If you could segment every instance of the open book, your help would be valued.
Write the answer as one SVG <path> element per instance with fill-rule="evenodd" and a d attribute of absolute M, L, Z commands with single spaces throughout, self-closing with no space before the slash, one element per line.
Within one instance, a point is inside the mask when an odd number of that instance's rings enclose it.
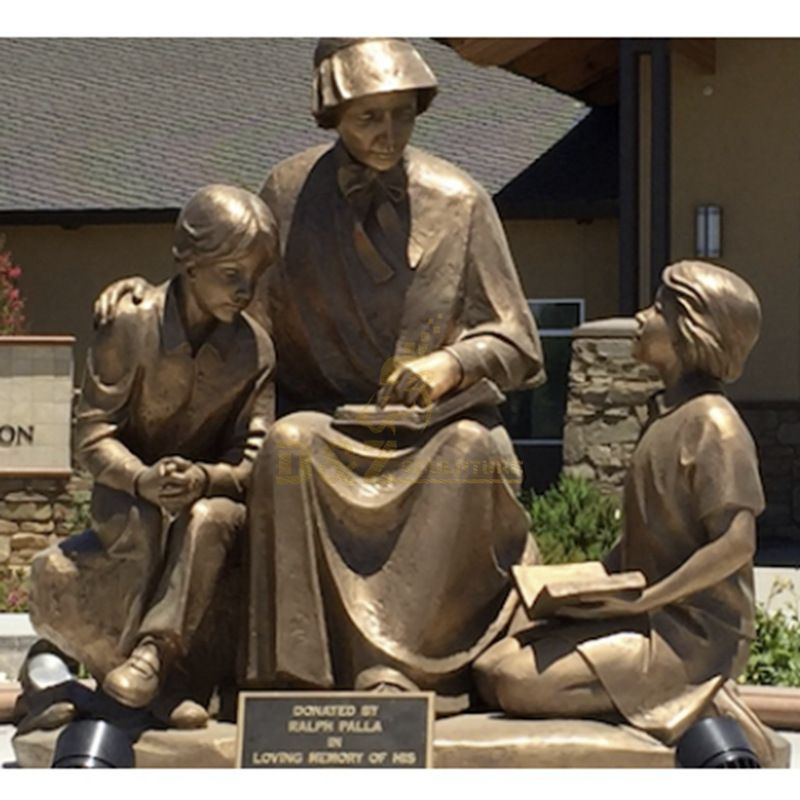
<path fill-rule="evenodd" d="M 635 571 L 609 574 L 600 561 L 557 565 L 538 565 L 532 566 L 520 565 L 512 567 L 512 575 L 529 617 L 534 619 L 552 616 L 561 606 L 595 602 L 611 595 L 624 599 L 634 600 L 639 597 L 647 584 L 643 572 Z"/>
<path fill-rule="evenodd" d="M 389 404 L 382 408 L 374 404 L 349 404 L 338 407 L 334 413 L 333 422 L 334 427 L 398 427 L 413 430 L 421 430 L 460 416 L 470 409 L 479 406 L 493 406 L 501 404 L 506 398 L 494 382 L 486 378 L 482 378 L 464 390 L 445 397 L 428 407 L 414 406 L 410 407 L 400 404 Z"/>

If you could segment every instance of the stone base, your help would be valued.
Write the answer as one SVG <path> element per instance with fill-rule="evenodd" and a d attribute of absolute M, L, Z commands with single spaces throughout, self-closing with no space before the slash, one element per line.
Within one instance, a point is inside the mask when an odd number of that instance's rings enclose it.
<path fill-rule="evenodd" d="M 651 737 L 630 727 L 589 720 L 513 720 L 494 714 L 465 714 L 437 721 L 435 725 L 434 766 L 441 768 L 566 768 L 570 767 L 593 768 L 669 768 L 674 766 L 674 751 Z M 227 768 L 235 766 L 236 730 L 234 724 L 213 722 L 205 729 L 197 731 L 147 731 L 135 744 L 136 767 L 182 768 L 186 767 Z M 14 738 L 13 745 L 18 762 L 21 767 L 50 767 L 58 731 L 37 731 Z M 779 763 L 772 766 L 789 767 L 789 743 L 777 736 L 780 741 Z"/>
<path fill-rule="evenodd" d="M 231 723 L 219 723 L 213 720 L 205 729 L 185 731 L 177 730 L 154 730 L 143 733 L 134 746 L 136 768 L 230 768 L 235 765 L 236 753 L 236 726 Z M 63 728 L 53 731 L 36 731 L 11 739 L 19 767 L 30 768 L 50 768 L 57 738 Z"/>
<path fill-rule="evenodd" d="M 550 719 L 532 720 L 512 719 L 496 714 L 466 714 L 437 721 L 435 727 L 434 766 L 441 768 L 567 768 L 640 767 L 669 768 L 674 765 L 674 751 L 647 735 L 630 727 L 591 720 L 572 720 Z"/>

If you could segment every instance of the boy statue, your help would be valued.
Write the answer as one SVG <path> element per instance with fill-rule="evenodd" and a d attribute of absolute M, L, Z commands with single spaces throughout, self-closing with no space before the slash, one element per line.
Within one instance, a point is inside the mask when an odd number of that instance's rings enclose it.
<path fill-rule="evenodd" d="M 132 709 L 150 707 L 159 696 L 172 665 L 184 661 L 218 586 L 226 561 L 245 523 L 244 498 L 252 463 L 274 415 L 273 374 L 275 359 L 272 341 L 264 329 L 243 311 L 252 299 L 255 284 L 279 251 L 275 218 L 260 198 L 242 189 L 213 184 L 197 191 L 181 212 L 175 230 L 173 253 L 178 274 L 162 286 L 149 288 L 139 304 L 124 299 L 114 320 L 99 327 L 87 360 L 77 424 L 77 455 L 95 478 L 91 504 L 93 530 L 103 550 L 90 555 L 76 542 L 47 550 L 34 564 L 33 620 L 39 632 L 88 667 L 106 694 Z M 205 708 L 184 694 L 172 706 L 168 721 L 180 727 L 200 727 L 209 719 Z M 65 558 L 72 562 L 74 582 L 70 589 L 56 584 L 63 577 Z"/>

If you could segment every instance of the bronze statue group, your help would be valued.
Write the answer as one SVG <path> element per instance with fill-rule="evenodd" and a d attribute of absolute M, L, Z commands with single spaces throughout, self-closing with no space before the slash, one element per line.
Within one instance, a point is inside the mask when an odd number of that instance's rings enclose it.
<path fill-rule="evenodd" d="M 437 407 L 488 380 L 502 391 L 534 387 L 545 381 L 542 349 L 498 217 L 488 194 L 459 168 L 409 145 L 416 117 L 427 110 L 437 91 L 436 77 L 410 43 L 394 39 L 321 39 L 315 55 L 313 112 L 319 126 L 337 129 L 338 142 L 305 151 L 273 167 L 258 196 L 222 184 L 202 188 L 185 204 L 174 231 L 175 277 L 157 288 L 135 277 L 111 285 L 96 303 L 97 331 L 87 361 L 77 424 L 77 454 L 95 478 L 92 509 L 95 550 L 53 548 L 34 563 L 34 622 L 65 654 L 86 664 L 105 693 L 127 707 L 152 708 L 175 727 L 202 727 L 214 682 L 239 688 L 434 691 L 439 715 L 490 707 L 518 717 L 615 717 L 670 743 L 711 708 L 740 706 L 730 683 L 742 670 L 754 632 L 753 569 L 756 518 L 764 506 L 754 442 L 721 386 L 739 377 L 761 327 L 759 301 L 745 281 L 725 268 L 695 261 L 669 265 L 653 305 L 639 314 L 635 355 L 658 371 L 665 389 L 630 462 L 624 492 L 624 535 L 603 561 L 611 572 L 641 570 L 647 581 L 641 596 L 567 605 L 547 620 L 527 620 L 510 579 L 512 565 L 538 563 L 535 536 L 518 496 L 522 478 L 496 404 L 480 394 L 431 424 L 347 425 L 336 414 L 343 405 Z M 80 603 L 68 614 L 50 596 L 69 558 Z M 225 658 L 212 669 L 200 653 L 225 640 Z M 226 605 L 229 623 L 220 632 L 218 604 Z M 453 464 L 450 481 L 433 469 Z"/>

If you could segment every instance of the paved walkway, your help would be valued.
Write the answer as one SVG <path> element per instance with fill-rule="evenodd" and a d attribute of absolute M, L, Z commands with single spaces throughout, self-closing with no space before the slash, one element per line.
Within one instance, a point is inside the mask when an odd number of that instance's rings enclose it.
<path fill-rule="evenodd" d="M 0 766 L 14 765 L 15 757 L 11 743 L 11 739 L 14 731 L 14 727 L 7 724 L 5 725 L 0 725 Z"/>

